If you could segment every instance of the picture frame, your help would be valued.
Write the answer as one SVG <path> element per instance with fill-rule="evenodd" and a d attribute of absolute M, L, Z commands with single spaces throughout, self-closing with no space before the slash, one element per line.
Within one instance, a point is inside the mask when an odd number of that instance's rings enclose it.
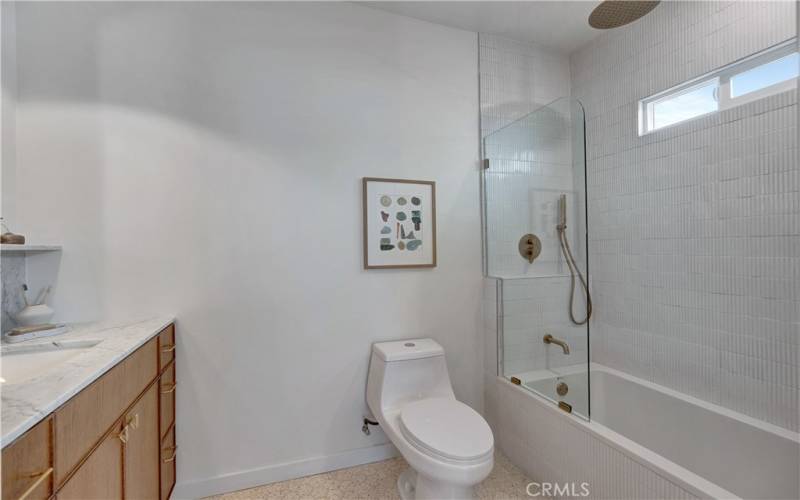
<path fill-rule="evenodd" d="M 364 269 L 433 268 L 437 266 L 435 181 L 431 181 L 385 178 L 363 177 L 362 184 Z"/>

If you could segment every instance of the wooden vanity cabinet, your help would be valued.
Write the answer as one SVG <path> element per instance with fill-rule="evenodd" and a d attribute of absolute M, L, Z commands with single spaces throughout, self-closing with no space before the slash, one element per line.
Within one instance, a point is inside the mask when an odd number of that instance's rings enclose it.
<path fill-rule="evenodd" d="M 175 412 L 175 394 L 177 384 L 175 380 L 175 367 L 173 363 L 166 367 L 160 378 L 160 399 L 161 439 L 165 438 L 174 420 Z"/>
<path fill-rule="evenodd" d="M 152 499 L 159 498 L 160 486 L 159 469 L 160 453 L 158 397 L 158 385 L 153 383 L 136 405 L 130 410 L 123 421 L 128 423 L 130 431 L 125 444 L 124 466 L 125 499 Z"/>
<path fill-rule="evenodd" d="M 119 499 L 123 497 L 123 468 L 124 446 L 120 438 L 123 426 L 121 420 L 113 425 L 110 431 L 56 494 L 57 500 Z"/>
<path fill-rule="evenodd" d="M 161 449 L 161 500 L 167 500 L 175 484 L 175 463 L 177 448 L 175 441 L 175 433 L 174 426 L 172 426 L 162 442 Z"/>
<path fill-rule="evenodd" d="M 104 435 L 112 424 L 117 420 L 157 376 L 157 342 L 152 339 L 123 360 L 55 411 L 55 444 L 56 482 L 59 486 L 86 455 Z"/>
<path fill-rule="evenodd" d="M 2 500 L 25 498 L 31 500 L 49 499 L 53 491 L 53 459 L 52 440 L 53 418 L 48 417 L 18 438 L 10 445 L 3 449 L 2 456 Z"/>
<path fill-rule="evenodd" d="M 158 335 L 159 353 L 159 371 L 162 371 L 174 358 L 174 353 L 176 348 L 175 339 L 175 333 L 174 326 L 171 325 L 166 328 Z"/>
<path fill-rule="evenodd" d="M 116 499 L 168 499 L 175 482 L 174 407 L 174 327 L 171 325 L 111 369 L 2 451 L 2 500 L 34 500 L 54 497 L 59 500 Z M 172 343 L 168 362 L 162 366 L 162 344 L 168 340 Z M 164 384 L 172 388 L 167 400 L 172 406 L 165 406 Z M 168 381 L 161 381 L 166 372 Z"/>

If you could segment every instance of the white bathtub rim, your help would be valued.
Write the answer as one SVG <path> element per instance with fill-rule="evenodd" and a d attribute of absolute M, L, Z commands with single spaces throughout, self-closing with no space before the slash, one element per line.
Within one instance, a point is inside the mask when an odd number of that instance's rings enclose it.
<path fill-rule="evenodd" d="M 589 423 L 596 428 L 593 429 L 602 440 L 618 449 L 637 462 L 647 467 L 662 477 L 694 495 L 703 498 L 726 499 L 739 499 L 739 497 L 729 491 L 647 448 L 633 441 L 601 424 L 595 423 Z M 663 470 L 668 476 L 661 474 Z"/>
<path fill-rule="evenodd" d="M 721 487 L 642 446 L 614 431 L 596 422 L 587 421 L 581 417 L 569 414 L 560 409 L 549 400 L 529 390 L 512 383 L 502 376 L 498 376 L 497 380 L 527 396 L 533 398 L 545 408 L 561 417 L 566 418 L 567 422 L 579 430 L 593 435 L 605 443 L 664 479 L 698 498 L 731 499 L 741 499 L 739 497 Z"/>
<path fill-rule="evenodd" d="M 592 361 L 589 370 L 606 372 L 648 388 L 671 397 L 681 399 L 689 403 L 710 411 L 721 414 L 727 417 L 788 440 L 800 445 L 800 433 L 755 418 L 727 408 L 677 391 Z M 584 365 L 571 365 L 564 367 L 526 372 L 515 376 L 521 379 L 524 383 L 559 376 L 578 374 L 585 370 Z"/>

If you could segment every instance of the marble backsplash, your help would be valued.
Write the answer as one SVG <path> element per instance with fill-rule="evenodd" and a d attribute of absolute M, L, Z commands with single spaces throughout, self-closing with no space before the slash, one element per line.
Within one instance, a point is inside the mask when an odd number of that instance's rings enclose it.
<path fill-rule="evenodd" d="M 2 315 L 0 318 L 1 331 L 4 332 L 16 326 L 16 322 L 12 319 L 24 306 L 21 289 L 26 280 L 26 266 L 24 254 L 3 254 L 0 258 L 0 271 L 2 290 Z"/>

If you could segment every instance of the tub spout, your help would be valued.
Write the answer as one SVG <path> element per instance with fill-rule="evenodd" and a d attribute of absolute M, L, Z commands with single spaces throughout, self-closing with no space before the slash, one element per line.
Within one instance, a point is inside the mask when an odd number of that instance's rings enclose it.
<path fill-rule="evenodd" d="M 543 342 L 546 344 L 554 344 L 560 346 L 562 349 L 564 354 L 566 355 L 570 354 L 569 346 L 566 342 L 555 338 L 551 334 L 546 334 L 543 338 Z"/>

